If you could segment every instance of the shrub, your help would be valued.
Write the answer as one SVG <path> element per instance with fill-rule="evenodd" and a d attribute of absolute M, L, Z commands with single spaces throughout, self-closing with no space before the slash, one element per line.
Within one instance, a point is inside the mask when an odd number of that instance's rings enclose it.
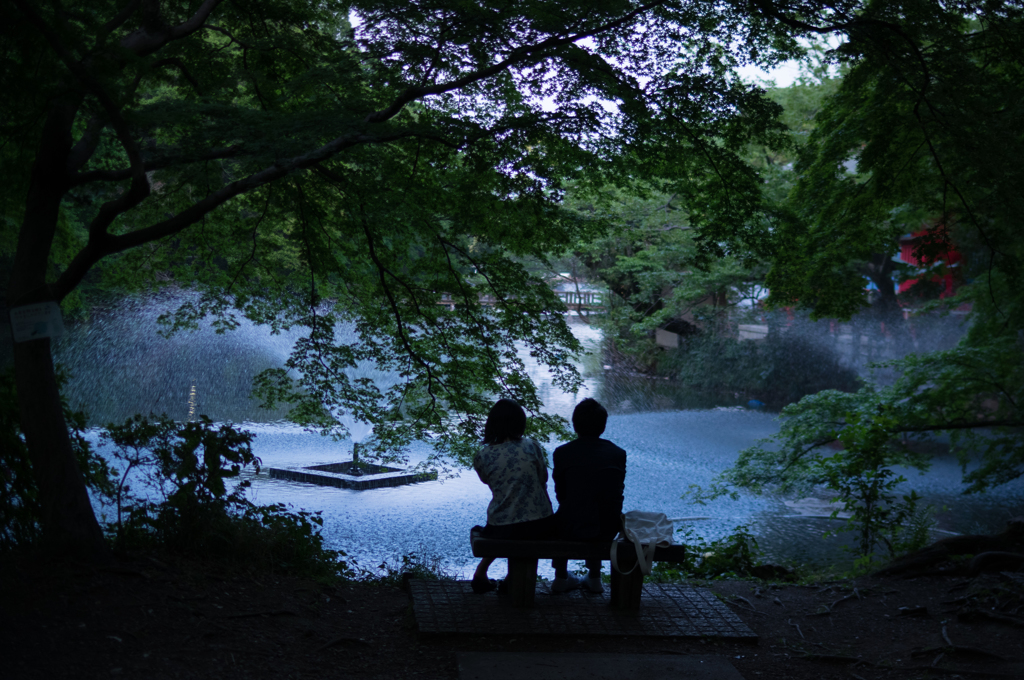
<path fill-rule="evenodd" d="M 418 578 L 428 580 L 456 580 L 456 574 L 447 569 L 439 556 L 421 556 L 414 553 L 410 553 L 402 556 L 398 565 L 385 560 L 374 570 L 361 569 L 358 576 L 362 581 L 405 588 L 410 578 Z"/>
<path fill-rule="evenodd" d="M 685 562 L 675 564 L 656 561 L 652 573 L 656 579 L 667 581 L 678 580 L 689 577 L 706 578 L 749 576 L 755 576 L 761 563 L 761 553 L 756 540 L 746 525 L 736 526 L 733 533 L 720 539 L 708 542 L 691 528 L 681 529 L 677 532 L 683 535 L 679 541 L 687 546 Z"/>
<path fill-rule="evenodd" d="M 775 325 L 765 340 L 758 342 L 738 340 L 734 337 L 711 331 L 686 339 L 679 349 L 669 355 L 659 369 L 686 385 L 708 391 L 739 392 L 755 396 L 774 407 L 781 407 L 824 389 L 853 390 L 859 386 L 859 380 L 855 371 L 843 365 L 838 354 L 828 341 L 821 338 L 819 329 L 807 322 L 795 324 L 784 333 Z"/>
<path fill-rule="evenodd" d="M 282 504 L 256 506 L 244 496 L 250 480 L 228 484 L 226 480 L 239 476 L 247 467 L 259 471 L 260 460 L 251 451 L 252 434 L 228 424 L 215 425 L 206 415 L 195 422 L 177 423 L 164 416 L 134 416 L 121 425 L 109 425 L 102 437 L 113 444 L 113 454 L 122 469 L 114 493 L 118 518 L 110 525 L 116 547 L 123 550 L 146 548 L 166 550 L 173 553 L 231 561 L 262 570 L 283 571 L 317 577 L 352 576 L 343 552 L 326 549 L 318 529 L 322 524 L 321 514 L 304 511 L 292 512 Z"/>

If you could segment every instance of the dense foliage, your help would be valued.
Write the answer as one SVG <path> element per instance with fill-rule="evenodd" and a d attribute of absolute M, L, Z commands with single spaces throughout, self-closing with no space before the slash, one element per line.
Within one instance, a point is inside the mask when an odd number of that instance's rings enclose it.
<path fill-rule="evenodd" d="M 373 424 L 379 448 L 395 450 L 415 437 L 432 440 L 440 454 L 467 460 L 488 404 L 499 394 L 519 400 L 530 412 L 535 435 L 560 431 L 560 420 L 540 414 L 540 401 L 519 357 L 522 348 L 553 369 L 556 387 L 571 388 L 579 381 L 570 361 L 578 346 L 562 320 L 548 313 L 560 305 L 551 290 L 522 265 L 603 234 L 608 221 L 562 204 L 569 186 L 578 200 L 599 203 L 606 188 L 685 207 L 685 230 L 668 230 L 667 245 L 685 233 L 688 270 L 729 277 L 731 263 L 765 265 L 774 303 L 810 307 L 815 314 L 845 317 L 864 306 L 863 272 L 888 281 L 895 236 L 928 221 L 935 227 L 923 246 L 939 253 L 952 241 L 968 255 L 963 296 L 973 301 L 976 318 L 953 383 L 924 379 L 911 403 L 953 400 L 950 409 L 901 424 L 918 430 L 1021 424 L 1015 366 L 1020 366 L 1020 240 L 1014 237 L 1021 209 L 1021 8 L 1018 2 L 757 2 L 686 0 L 449 3 L 441 0 L 157 0 L 44 3 L 2 0 L 0 127 L 1 245 L 9 307 L 50 299 L 70 306 L 85 289 L 146 290 L 175 284 L 199 292 L 168 322 L 185 327 L 211 314 L 226 331 L 243 315 L 260 324 L 308 329 L 283 370 L 265 373 L 258 386 L 265 401 L 289 403 L 295 420 L 343 437 L 342 413 Z M 16 376 L 25 436 L 49 532 L 81 545 L 98 542 L 63 416 L 46 339 L 15 346 Z M 792 134 L 778 121 L 779 105 L 732 74 L 740 63 L 770 64 L 799 53 L 796 36 L 847 35 L 835 58 L 847 68 L 843 82 L 818 115 L 800 163 L 791 203 L 781 201 L 787 179 L 767 184 L 780 163 L 751 163 L 751 150 L 785 147 Z M 968 395 L 971 365 L 983 356 L 1009 384 Z M 390 387 L 351 377 L 346 369 L 368 362 L 399 377 Z M 1011 430 L 998 449 L 1003 480 L 1021 473 Z M 986 407 L 970 422 L 961 415 L 980 399 Z M 354 342 L 336 332 L 347 324 L 357 329 Z"/>
<path fill-rule="evenodd" d="M 875 328 L 885 328 L 887 344 L 899 358 L 878 365 L 886 380 L 849 394 L 826 389 L 784 409 L 780 434 L 746 451 L 709 492 L 713 495 L 731 487 L 805 494 L 815 485 L 827 488 L 851 516 L 850 527 L 860 532 L 859 552 L 868 557 L 881 543 L 891 555 L 924 541 L 928 515 L 893 467 L 927 468 L 929 460 L 915 442 L 946 434 L 962 463 L 967 492 L 979 492 L 1024 475 L 1024 373 L 1020 225 L 1024 180 L 1017 158 L 1024 152 L 1021 121 L 1024 8 L 1014 2 L 906 2 L 871 4 L 854 20 L 840 13 L 832 20 L 848 37 L 829 57 L 844 74 L 805 130 L 791 192 L 781 200 L 766 285 L 771 289 L 769 305 L 804 308 L 815 318 L 873 318 Z M 936 349 L 927 337 L 951 311 L 969 312 L 966 332 L 954 348 Z M 927 282 L 948 276 L 956 283 L 957 296 L 940 300 L 937 289 L 922 297 L 920 285 L 898 298 L 893 282 L 913 277 Z M 923 266 L 908 271 L 893 262 L 901 234 L 919 234 L 913 249 Z M 874 300 L 869 299 L 865 277 L 875 284 Z"/>
<path fill-rule="evenodd" d="M 266 374 L 258 387 L 265 401 L 291 403 L 295 420 L 343 436 L 342 412 L 373 424 L 381 448 L 395 449 L 416 436 L 433 440 L 440 451 L 465 459 L 477 437 L 483 412 L 496 395 L 513 397 L 531 411 L 535 435 L 559 430 L 561 422 L 544 414 L 518 354 L 521 347 L 554 370 L 556 386 L 571 388 L 578 379 L 569 360 L 578 347 L 563 322 L 547 314 L 560 303 L 520 262 L 525 255 L 541 259 L 589 234 L 594 225 L 559 206 L 566 187 L 634 186 L 665 176 L 700 210 L 689 213 L 705 259 L 722 252 L 725 243 L 765 245 L 758 176 L 738 154 L 749 143 L 769 143 L 783 133 L 774 120 L 777 108 L 761 91 L 730 76 L 735 64 L 770 63 L 798 53 L 792 30 L 770 16 L 774 8 L 696 0 L 448 3 L 383 0 L 163 0 L 38 3 L 6 0 L 0 5 L 3 105 L 0 199 L 5 206 L 0 247 L 10 267 L 9 306 L 49 299 L 72 304 L 75 292 L 90 284 L 136 290 L 175 284 L 201 292 L 200 301 L 180 309 L 171 323 L 186 326 L 211 313 L 228 330 L 239 314 L 274 327 L 308 328 L 285 370 Z M 19 395 L 33 415 L 23 423 L 30 451 L 72 464 L 52 380 L 33 381 L 52 372 L 47 341 L 16 345 Z M 82 544 L 96 543 L 96 532 L 61 510 L 58 499 L 73 496 L 80 515 L 87 515 L 87 499 L 72 474 L 50 477 L 36 464 L 51 529 Z M 365 361 L 400 376 L 388 390 L 347 376 L 346 369 Z M 334 333 L 342 321 L 356 326 L 357 342 L 340 341 Z"/>
<path fill-rule="evenodd" d="M 773 136 L 775 107 L 756 90 L 729 77 L 729 67 L 754 55 L 769 61 L 792 51 L 792 44 L 737 7 L 710 14 L 700 3 L 561 3 L 556 14 L 539 4 L 451 7 L 444 3 L 283 3 L 266 0 L 247 3 L 142 3 L 136 11 L 97 4 L 42 8 L 5 2 L 6 41 L 7 138 L 21 140 L 4 158 L 13 209 L 6 213 L 7 253 L 19 221 L 32 218 L 11 196 L 23 195 L 49 108 L 56 99 L 69 98 L 70 171 L 63 181 L 56 239 L 47 253 L 51 294 L 63 300 L 99 271 L 107 285 L 135 288 L 175 281 L 204 292 L 202 300 L 179 311 L 179 325 L 215 313 L 228 328 L 235 312 L 277 327 L 299 324 L 311 330 L 287 367 L 299 372 L 269 374 L 260 386 L 267 400 L 294 400 L 297 419 L 332 429 L 342 409 L 375 424 L 389 445 L 431 433 L 450 449 L 475 438 L 480 412 L 495 393 L 509 394 L 537 412 L 538 402 L 516 356 L 516 340 L 557 369 L 558 383 L 569 387 L 577 379 L 566 360 L 577 345 L 561 323 L 543 316 L 559 303 L 509 256 L 542 257 L 588 233 L 585 220 L 557 208 L 563 187 L 570 179 L 584 188 L 608 181 L 627 184 L 658 169 L 705 207 L 693 223 L 738 234 L 758 207 L 756 175 L 735 155 L 738 147 Z M 365 359 L 404 377 L 384 396 L 369 384 L 351 382 L 342 369 Z M 333 331 L 340 320 L 357 323 L 359 343 L 337 344 Z M 556 425 L 544 417 L 532 420 L 541 433 Z M 480 306 L 481 293 L 497 300 L 493 309 Z M 360 18 L 355 32 L 347 26 L 349 11 Z M 436 303 L 453 295 L 455 311 Z M 716 251 L 717 236 L 702 247 Z"/>
<path fill-rule="evenodd" d="M 917 313 L 936 315 L 966 303 L 971 311 L 971 326 L 955 349 L 909 354 L 884 366 L 898 380 L 886 386 L 867 386 L 855 394 L 820 393 L 784 411 L 786 419 L 774 444 L 746 451 L 728 480 L 755 488 L 772 482 L 787 487 L 813 467 L 824 445 L 868 423 L 894 441 L 947 432 L 964 465 L 970 492 L 1017 479 L 1024 471 L 1023 374 L 1021 256 L 1020 226 L 1024 179 L 1017 159 L 1024 150 L 1021 120 L 1024 14 L 1018 3 L 957 3 L 939 8 L 931 3 L 906 2 L 877 7 L 878 30 L 851 30 L 849 40 L 834 56 L 849 68 L 841 86 L 818 116 L 801 162 L 792 204 L 802 217 L 780 231 L 777 258 L 767 279 L 773 302 L 806 306 L 819 316 L 847 316 L 864 304 L 863 280 L 855 265 L 877 258 L 888 259 L 897 249 L 897 235 L 927 227 L 929 233 L 917 244 L 917 253 L 933 262 L 932 272 L 953 266 L 941 255 L 955 248 L 966 256 L 954 273 L 961 286 L 957 298 L 932 303 Z M 905 447 L 890 441 L 888 463 L 913 462 Z M 855 174 L 840 170 L 849 159 L 857 161 Z M 899 314 L 887 317 L 899 328 Z"/>
<path fill-rule="evenodd" d="M 236 480 L 243 471 L 251 473 L 259 471 L 260 460 L 251 451 L 252 434 L 227 424 L 215 424 L 203 415 L 196 422 L 178 423 L 161 416 L 136 416 L 119 425 L 112 424 L 103 430 L 101 439 L 111 445 L 118 478 L 107 499 L 115 506 L 116 517 L 108 526 L 117 550 L 149 549 L 216 560 L 226 560 L 263 572 L 283 571 L 321 578 L 353 574 L 342 552 L 325 548 L 318 528 L 323 524 L 319 513 L 291 510 L 283 504 L 255 505 L 246 498 L 249 480 Z"/>
<path fill-rule="evenodd" d="M 638 372 L 673 378 L 688 390 L 699 390 L 712 400 L 715 394 L 757 399 L 777 408 L 824 389 L 854 390 L 858 384 L 855 369 L 841 365 L 832 328 L 807 321 L 807 314 L 765 310 L 764 301 L 769 292 L 764 280 L 776 255 L 760 256 L 751 248 L 736 248 L 707 262 L 700 244 L 700 232 L 690 224 L 690 206 L 682 192 L 667 194 L 653 191 L 640 198 L 608 188 L 583 200 L 570 194 L 567 206 L 590 219 L 602 220 L 609 226 L 603 234 L 580 243 L 562 266 L 601 284 L 607 289 L 606 312 L 588 319 L 604 331 L 605 352 L 619 364 Z M 769 89 L 766 94 L 781 107 L 780 121 L 784 124 L 789 138 L 775 140 L 776 145 L 750 144 L 743 151 L 744 161 L 762 175 L 762 199 L 769 212 L 780 210 L 799 177 L 792 167 L 813 126 L 814 118 L 839 85 L 818 46 L 803 65 L 801 77 L 790 87 Z M 764 343 L 741 341 L 738 324 L 752 324 L 767 330 Z M 655 343 L 655 329 L 664 329 L 680 335 L 679 348 L 666 350 Z"/>

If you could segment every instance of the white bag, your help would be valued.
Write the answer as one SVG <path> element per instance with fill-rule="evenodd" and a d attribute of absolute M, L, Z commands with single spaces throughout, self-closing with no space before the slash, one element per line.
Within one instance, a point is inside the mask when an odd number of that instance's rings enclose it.
<path fill-rule="evenodd" d="M 643 574 L 650 574 L 656 547 L 666 547 L 674 543 L 674 526 L 664 513 L 633 510 L 623 514 L 623 528 L 617 539 L 613 540 L 611 548 L 611 562 L 615 570 L 627 574 L 638 566 Z M 634 545 L 637 555 L 637 564 L 627 572 L 619 569 L 617 558 L 617 543 L 619 539 L 629 540 Z"/>

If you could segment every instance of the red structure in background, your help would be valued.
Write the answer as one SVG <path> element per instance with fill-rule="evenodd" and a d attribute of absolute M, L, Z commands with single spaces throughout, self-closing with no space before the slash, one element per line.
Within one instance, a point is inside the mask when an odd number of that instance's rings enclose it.
<path fill-rule="evenodd" d="M 931 282 L 941 284 L 942 290 L 939 295 L 940 299 L 953 296 L 958 283 L 954 276 L 954 268 L 958 267 L 962 260 L 962 255 L 949 243 L 948 239 L 944 233 L 936 233 L 931 229 L 922 229 L 912 233 L 904 235 L 900 240 L 900 258 L 903 262 L 919 268 L 929 268 L 941 262 L 946 264 L 941 273 L 936 273 L 929 278 Z M 945 243 L 945 248 L 932 255 L 924 255 L 919 257 L 915 250 L 919 249 L 921 240 L 929 237 L 934 240 L 935 245 L 941 248 L 940 244 Z M 919 282 L 919 278 L 907 280 L 899 284 L 898 293 L 906 292 Z"/>

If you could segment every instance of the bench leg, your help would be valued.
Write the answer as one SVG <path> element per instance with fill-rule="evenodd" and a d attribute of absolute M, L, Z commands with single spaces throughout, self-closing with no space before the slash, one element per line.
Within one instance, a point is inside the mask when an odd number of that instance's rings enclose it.
<path fill-rule="evenodd" d="M 615 609 L 631 611 L 638 611 L 640 606 L 644 575 L 638 567 L 628 574 L 622 574 L 613 568 L 611 572 L 610 606 Z"/>
<path fill-rule="evenodd" d="M 538 565 L 538 559 L 518 558 L 508 558 L 508 575 L 507 579 L 508 593 L 512 606 L 526 608 L 533 607 Z"/>

